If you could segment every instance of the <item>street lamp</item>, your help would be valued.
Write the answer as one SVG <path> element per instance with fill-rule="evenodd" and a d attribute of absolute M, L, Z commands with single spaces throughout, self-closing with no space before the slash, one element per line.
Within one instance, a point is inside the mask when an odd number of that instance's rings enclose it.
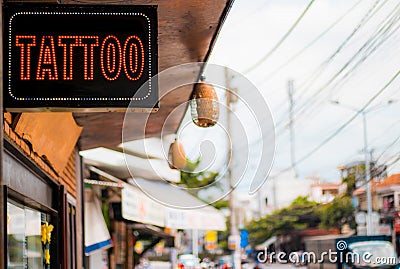
<path fill-rule="evenodd" d="M 371 180 L 370 169 L 369 151 L 368 146 L 367 131 L 367 127 L 366 114 L 372 111 L 382 107 L 383 105 L 378 105 L 370 108 L 366 110 L 360 109 L 344 104 L 343 104 L 336 100 L 330 102 L 331 104 L 338 105 L 343 107 L 361 114 L 363 119 L 363 128 L 364 144 L 365 166 L 366 174 L 365 172 L 367 203 L 367 235 L 372 235 L 372 201 L 370 181 Z M 394 100 L 389 100 L 385 105 L 389 105 L 395 102 Z"/>

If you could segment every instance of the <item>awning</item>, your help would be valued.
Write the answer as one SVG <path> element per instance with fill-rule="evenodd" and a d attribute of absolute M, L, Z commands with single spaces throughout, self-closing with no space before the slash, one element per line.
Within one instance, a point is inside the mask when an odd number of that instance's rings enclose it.
<path fill-rule="evenodd" d="M 137 231 L 154 235 L 160 238 L 161 239 L 165 240 L 165 246 L 168 247 L 174 247 L 174 241 L 175 237 L 172 235 L 163 231 L 163 230 L 157 227 L 150 225 L 139 223 L 135 223 L 130 225 L 129 226 L 129 227 Z"/>
<path fill-rule="evenodd" d="M 209 205 L 201 201 L 187 192 L 179 186 L 173 185 L 166 182 L 141 179 L 129 179 L 128 182 L 136 185 L 146 194 L 148 199 L 152 200 L 152 199 L 156 200 L 158 204 L 163 205 L 165 209 L 165 227 L 180 229 L 216 230 L 226 230 L 225 216 L 220 211 Z"/>
<path fill-rule="evenodd" d="M 221 212 L 211 206 L 208 205 L 178 187 L 165 182 L 141 179 L 131 180 L 129 182 L 137 185 L 125 184 L 122 193 L 122 214 L 125 219 L 165 227 L 180 229 L 217 230 L 226 230 L 225 217 Z"/>
<path fill-rule="evenodd" d="M 116 177 L 126 179 L 126 178 L 135 177 L 145 178 L 157 180 L 166 180 L 172 182 L 179 182 L 180 178 L 180 173 L 176 170 L 170 169 L 169 165 L 166 159 L 151 159 L 134 156 L 127 153 L 125 156 L 121 152 L 105 148 L 97 148 L 79 152 L 85 159 L 85 163 L 91 165 L 98 167 Z"/>
<path fill-rule="evenodd" d="M 104 1 L 108 3 L 123 3 L 135 5 L 146 4 L 157 5 L 158 17 L 158 46 L 159 50 L 158 57 L 158 71 L 160 72 L 172 67 L 187 63 L 199 62 L 207 62 L 210 56 L 215 43 L 218 39 L 218 35 L 233 3 L 233 0 L 224 0 L 218 1 L 210 0 L 194 1 L 170 0 L 142 0 L 138 1 Z M 161 99 L 163 86 L 160 84 L 160 110 L 150 116 L 148 120 L 143 124 L 147 114 L 137 112 L 131 121 L 123 123 L 125 113 L 73 113 L 78 125 L 84 126 L 79 142 L 81 149 L 89 149 L 101 146 L 105 147 L 114 148 L 122 142 L 121 135 L 123 124 L 133 132 L 125 141 L 145 138 L 144 134 L 148 137 L 158 137 L 162 134 L 175 134 L 187 109 L 185 105 L 190 98 L 193 90 L 193 85 L 184 85 Z M 201 72 L 191 73 L 185 76 L 199 77 Z M 66 3 L 77 4 L 77 0 L 62 0 Z M 99 3 L 102 1 L 83 1 L 88 2 Z M 143 134 L 143 128 L 147 128 Z M 180 77 L 185 75 L 180 73 Z"/>
<path fill-rule="evenodd" d="M 85 192 L 85 209 L 84 213 L 85 227 L 85 254 L 90 255 L 97 251 L 111 247 L 112 245 L 111 239 L 101 210 L 100 203 L 93 193 L 92 189 L 86 187 Z"/>
<path fill-rule="evenodd" d="M 122 192 L 121 202 L 122 204 L 122 217 L 127 220 L 134 221 L 142 223 L 150 224 L 162 227 L 165 227 L 165 214 L 166 216 L 165 208 L 160 204 L 156 202 L 148 197 L 137 188 L 125 183 Z"/>
<path fill-rule="evenodd" d="M 180 229 L 217 230 L 221 231 L 226 230 L 226 220 L 224 215 L 217 209 L 201 201 L 187 192 L 179 186 L 170 183 L 165 181 L 155 180 L 149 180 L 140 178 L 132 179 L 128 179 L 129 184 L 117 178 L 115 174 L 111 175 L 95 167 L 88 167 L 91 171 L 100 175 L 100 176 L 116 183 L 123 187 L 121 193 L 121 213 L 123 218 L 127 220 L 164 227 Z M 120 160 L 114 160 L 119 166 Z M 111 154 L 116 151 L 109 150 Z M 98 164 L 101 169 L 103 165 Z M 87 155 L 80 153 L 84 156 Z"/>
<path fill-rule="evenodd" d="M 272 237 L 268 239 L 262 243 L 256 246 L 255 249 L 258 250 L 264 250 L 270 246 L 272 244 L 276 242 L 277 238 L 276 236 L 272 236 Z"/>

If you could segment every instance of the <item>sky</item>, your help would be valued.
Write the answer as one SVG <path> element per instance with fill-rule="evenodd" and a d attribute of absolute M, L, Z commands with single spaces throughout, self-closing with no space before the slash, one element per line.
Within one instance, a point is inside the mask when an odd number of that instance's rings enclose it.
<path fill-rule="evenodd" d="M 288 126 L 289 116 L 288 81 L 293 79 L 294 99 L 294 130 L 296 170 L 299 178 L 319 177 L 322 181 L 335 182 L 339 180 L 339 166 L 350 162 L 363 160 L 363 127 L 361 114 L 356 117 L 344 128 L 339 128 L 356 115 L 356 111 L 366 106 L 368 144 L 375 160 L 379 157 L 378 163 L 391 164 L 400 153 L 400 98 L 400 77 L 395 77 L 400 69 L 400 6 L 398 0 L 315 0 L 294 29 L 280 45 L 276 46 L 311 2 L 308 0 L 236 0 L 219 35 L 209 62 L 228 67 L 249 79 L 259 91 L 268 105 L 275 123 L 276 152 L 271 172 L 272 176 L 291 166 L 289 130 Z M 194 157 L 202 150 L 197 148 L 205 140 L 212 141 L 215 149 L 222 149 L 226 142 L 224 132 L 200 129 L 190 125 L 181 135 L 182 140 L 189 157 Z M 252 175 L 251 171 L 259 168 L 260 135 L 254 120 L 241 121 L 248 137 L 249 163 L 250 170 L 243 183 L 248 185 Z M 244 143 L 233 139 L 233 164 L 247 160 L 241 153 Z M 217 160 L 212 168 L 216 170 L 224 168 L 226 151 L 216 150 Z M 233 105 L 234 112 L 243 116 L 249 108 L 241 101 Z M 236 85 L 235 77 L 229 82 L 233 88 L 237 86 L 239 96 L 247 94 L 246 89 Z M 398 162 L 388 167 L 389 174 L 400 173 L 400 166 Z M 271 142 L 265 133 L 262 139 L 264 143 Z M 342 106 L 334 105 L 331 101 L 338 101 Z M 223 114 L 220 121 L 227 120 Z M 350 110 L 343 105 L 355 108 Z M 332 136 L 328 143 L 323 142 Z M 258 63 L 267 55 L 265 61 Z M 318 150 L 313 149 L 322 144 Z M 218 95 L 223 98 L 223 92 Z"/>

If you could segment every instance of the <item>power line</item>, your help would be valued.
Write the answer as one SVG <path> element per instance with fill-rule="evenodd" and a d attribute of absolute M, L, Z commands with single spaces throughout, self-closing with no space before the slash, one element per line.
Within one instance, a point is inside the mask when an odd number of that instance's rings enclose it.
<path fill-rule="evenodd" d="M 286 66 L 292 62 L 298 57 L 301 55 L 308 49 L 318 41 L 333 28 L 343 19 L 357 6 L 363 1 L 361 0 L 360 0 L 356 3 L 341 16 L 329 26 L 322 32 L 313 40 L 304 47 L 276 69 L 268 74 L 266 76 L 260 83 L 264 83 L 266 81 L 272 76 L 277 73 L 281 70 Z"/>
<path fill-rule="evenodd" d="M 398 21 L 399 17 L 392 17 L 392 21 L 386 22 L 386 24 L 379 29 L 376 34 L 371 37 L 356 53 L 356 54 L 351 57 L 339 71 L 322 86 L 318 90 L 318 91 L 300 106 L 296 114 L 304 115 L 305 110 L 309 110 L 318 106 L 316 105 L 320 103 L 324 100 L 318 101 L 317 96 L 325 89 L 349 66 L 351 62 L 355 60 L 360 53 L 365 50 L 368 51 L 364 55 L 352 68 L 352 69 L 345 74 L 344 78 L 348 76 L 352 72 L 372 54 L 380 46 L 393 34 L 393 32 L 398 30 L 399 26 L 387 36 L 381 40 L 377 44 L 377 38 L 381 37 L 381 35 L 385 34 L 394 24 L 394 23 Z M 276 125 L 279 126 L 284 122 L 281 122 Z M 339 85 L 340 81 L 335 84 L 335 85 Z M 287 128 L 288 124 L 283 127 Z M 393 22 L 396 18 L 397 18 L 397 21 Z"/>
<path fill-rule="evenodd" d="M 366 104 L 349 119 L 330 135 L 326 138 L 318 145 L 313 149 L 306 154 L 301 158 L 295 162 L 296 165 L 308 159 L 309 158 L 324 146 L 335 137 L 344 129 L 354 120 L 381 94 L 387 89 L 400 74 L 400 70 L 395 73 L 395 74 L 374 96 L 368 100 Z M 273 176 L 275 177 L 291 169 L 291 167 L 289 167 L 281 171 L 277 174 Z"/>
<path fill-rule="evenodd" d="M 258 61 L 242 73 L 246 74 L 252 71 L 264 62 L 277 50 L 296 27 L 305 15 L 309 9 L 315 1 L 316 0 L 311 0 L 305 9 L 297 19 L 295 22 L 273 48 L 264 56 Z"/>
<path fill-rule="evenodd" d="M 387 160 L 384 164 L 384 166 L 385 164 L 387 168 L 391 167 L 391 166 L 396 164 L 400 159 L 400 151 L 398 152 L 391 157 L 391 158 L 395 158 L 394 160 L 389 163 L 389 161 L 390 159 Z"/>
<path fill-rule="evenodd" d="M 399 120 L 395 121 L 395 122 L 390 125 L 392 126 L 390 126 L 381 132 L 380 133 L 380 134 L 371 140 L 370 143 L 374 143 L 375 142 L 385 134 L 388 133 L 389 130 L 393 129 L 396 125 L 400 123 L 400 120 Z"/>
<path fill-rule="evenodd" d="M 371 50 L 371 44 L 375 44 L 377 39 L 382 36 L 382 31 L 386 29 L 385 34 L 389 24 L 389 29 L 393 24 L 393 19 L 392 15 L 396 10 L 395 8 L 385 19 L 382 23 L 383 26 L 377 29 L 375 33 L 372 36 L 357 52 L 342 68 L 315 93 L 306 101 L 302 104 L 296 113 L 296 116 L 301 115 L 303 116 L 305 111 L 316 108 L 322 101 L 318 101 L 318 95 L 336 80 L 340 75 L 356 58 L 359 55 L 365 50 L 368 52 L 364 54 L 363 60 L 357 62 L 350 71 L 345 74 L 345 77 L 349 76 L 355 69 L 358 66 L 368 58 L 368 56 L 380 46 L 387 38 L 382 41 Z M 363 17 L 357 25 L 353 30 L 351 34 L 341 44 L 330 57 L 326 60 L 324 62 L 318 70 L 325 66 L 325 69 L 327 65 L 343 48 L 361 27 L 366 23 L 380 10 L 387 0 L 377 7 L 379 0 L 375 1 L 373 5 Z M 283 123 L 287 122 L 286 119 L 282 119 L 275 124 L 278 129 Z M 289 124 L 287 123 L 282 127 L 284 128 L 282 131 L 287 128 Z M 339 86 L 341 81 L 339 81 L 333 86 L 335 87 Z M 384 21 L 389 17 L 389 21 Z M 314 80 L 316 79 L 314 76 Z"/>
<path fill-rule="evenodd" d="M 312 89 L 310 86 L 314 84 L 314 83 L 323 73 L 336 56 L 342 51 L 345 46 L 355 35 L 372 17 L 376 15 L 379 10 L 380 10 L 387 0 L 383 4 L 378 7 L 377 6 L 380 0 L 376 0 L 367 12 L 361 19 L 360 21 L 352 31 L 339 46 L 334 53 L 329 56 L 309 77 L 300 87 L 306 89 L 301 93 L 304 94 L 308 90 Z"/>
<path fill-rule="evenodd" d="M 361 28 L 367 24 L 369 20 L 375 16 L 380 9 L 384 6 L 387 1 L 387 0 L 377 7 L 377 6 L 380 1 L 381 0 L 378 0 L 374 2 L 374 3 L 369 9 L 366 14 L 362 17 L 360 21 L 352 31 L 345 39 L 328 58 L 315 70 L 314 74 L 310 76 L 308 86 L 307 88 L 305 84 L 304 86 L 307 90 L 311 88 L 309 86 L 313 84 L 321 74 L 325 71 L 328 66 L 350 41 L 358 32 Z"/>
<path fill-rule="evenodd" d="M 395 140 L 390 143 L 381 153 L 377 158 L 376 161 L 379 161 L 386 152 L 400 140 L 400 136 L 398 136 Z"/>
<path fill-rule="evenodd" d="M 372 103 L 375 99 L 387 89 L 400 74 L 400 69 L 374 96 L 358 111 L 348 120 L 341 126 L 335 132 L 329 136 L 321 143 L 307 154 L 305 155 L 297 161 L 296 162 L 297 164 L 307 159 L 313 154 L 316 152 L 336 136 L 345 128 L 359 115 Z"/>
<path fill-rule="evenodd" d="M 350 61 L 347 65 L 343 67 L 335 77 L 328 82 L 322 90 L 329 86 L 350 64 L 350 63 L 354 61 L 358 55 L 362 56 L 362 59 L 357 61 L 355 65 L 346 73 L 345 78 L 349 76 L 353 71 L 354 73 L 355 68 L 365 61 L 365 59 L 371 55 L 378 47 L 394 33 L 389 31 L 392 27 L 396 21 L 394 21 L 395 17 L 390 18 L 391 17 L 386 17 L 385 20 L 389 18 L 390 21 L 383 22 L 383 27 L 381 24 L 378 29 L 370 39 L 364 45 Z M 337 130 L 337 134 L 334 134 L 323 141 L 323 145 L 328 142 L 342 130 Z M 316 98 L 307 101 L 303 104 L 303 108 L 307 106 L 310 102 L 316 104 Z M 344 129 L 358 114 L 357 114 L 347 122 L 343 128 Z M 341 81 L 335 83 L 335 87 L 337 87 Z M 296 162 L 299 163 L 305 160 L 301 159 Z M 341 50 L 340 46 L 336 51 L 336 52 Z M 319 150 L 318 146 L 315 150 L 315 152 Z M 360 29 L 360 26 L 357 26 L 356 29 Z M 304 159 L 310 157 L 306 155 Z M 372 102 L 376 97 L 369 101 Z M 368 20 L 364 19 L 364 23 Z M 377 11 L 375 9 L 374 15 Z M 370 105 L 368 102 L 366 106 Z M 310 154 L 314 153 L 312 150 Z M 382 6 L 378 7 L 381 8 Z"/>
<path fill-rule="evenodd" d="M 363 25 L 369 21 L 383 5 L 379 6 L 374 12 L 372 12 L 379 0 L 378 0 L 363 17 L 357 26 L 353 30 L 351 34 L 347 37 L 330 57 L 326 60 L 322 64 L 314 73 L 315 75 L 310 76 L 310 82 L 303 86 L 307 89 L 301 93 L 304 94 L 308 90 L 312 88 L 310 87 L 317 79 L 327 67 L 329 63 L 333 60 L 344 47 L 347 43 Z M 340 76 L 340 75 L 356 58 L 359 55 L 365 50 L 369 48 L 368 46 L 377 38 L 380 36 L 382 29 L 390 22 L 386 22 L 384 26 L 379 29 L 376 33 L 374 33 L 372 37 L 367 40 L 350 59 L 341 67 L 342 68 L 322 86 L 316 91 L 310 99 L 313 98 L 315 99 L 319 94 L 331 84 L 334 80 Z M 309 105 L 306 101 L 302 106 L 303 108 Z"/>
<path fill-rule="evenodd" d="M 372 139 L 369 143 L 370 144 L 372 144 L 382 137 L 382 135 L 386 133 L 399 123 L 400 123 L 400 120 L 399 120 L 394 123 L 388 128 L 387 128 L 378 135 Z M 350 160 L 354 159 L 358 154 L 353 154 L 347 158 L 343 163 L 347 163 L 351 161 Z M 384 153 L 391 147 L 389 146 L 384 150 L 379 157 L 374 160 L 377 162 L 382 158 Z M 400 139 L 400 135 L 399 137 L 395 139 L 396 142 L 392 142 L 390 145 L 394 144 Z M 376 148 L 376 146 L 371 146 L 371 148 Z"/>
<path fill-rule="evenodd" d="M 307 90 L 311 89 L 310 85 L 311 86 L 323 72 L 338 54 L 342 51 L 345 46 L 355 35 L 372 17 L 376 15 L 379 10 L 383 7 L 387 0 L 379 6 L 377 7 L 378 0 L 373 5 L 363 17 L 357 25 L 353 30 L 350 35 L 345 38 L 345 39 L 339 46 L 332 55 L 327 58 L 314 72 L 306 81 L 301 87 Z M 356 53 L 347 64 L 348 64 L 359 54 L 364 50 L 367 45 L 375 39 L 380 32 L 379 30 L 375 33 L 369 39 Z M 340 71 L 330 80 L 333 80 L 336 76 L 340 75 Z M 390 13 L 385 19 L 390 16 Z M 303 94 L 306 92 L 304 91 L 301 93 Z M 380 23 L 384 24 L 385 22 Z"/>

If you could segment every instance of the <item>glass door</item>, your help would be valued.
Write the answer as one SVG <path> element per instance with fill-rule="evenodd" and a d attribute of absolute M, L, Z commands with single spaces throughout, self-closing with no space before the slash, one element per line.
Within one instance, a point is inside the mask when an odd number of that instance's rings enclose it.
<path fill-rule="evenodd" d="M 48 215 L 44 213 L 28 207 L 19 204 L 11 200 L 7 201 L 7 228 L 8 262 L 8 268 L 23 269 L 29 268 L 30 269 L 41 269 L 45 268 L 44 263 L 44 251 L 42 243 L 41 228 L 48 220 Z"/>

